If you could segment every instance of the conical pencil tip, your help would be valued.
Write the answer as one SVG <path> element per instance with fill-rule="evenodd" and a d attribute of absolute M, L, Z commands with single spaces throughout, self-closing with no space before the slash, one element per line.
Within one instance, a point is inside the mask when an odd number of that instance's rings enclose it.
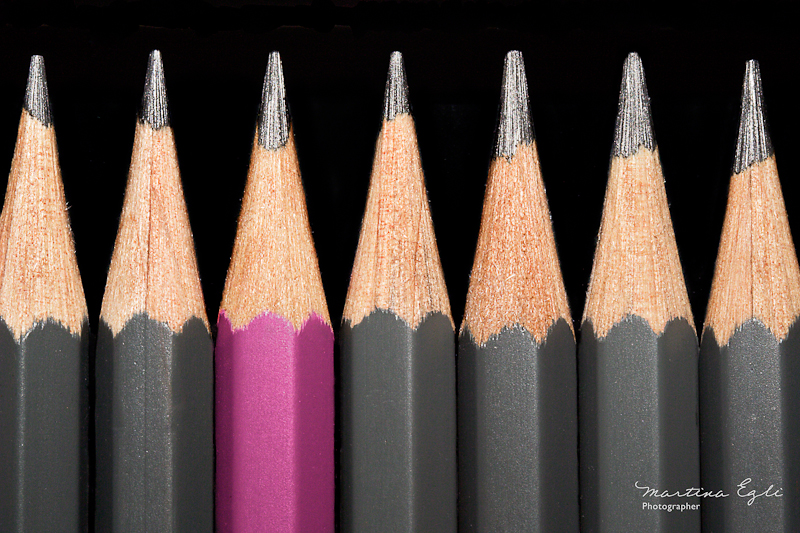
<path fill-rule="evenodd" d="M 746 65 L 746 70 L 743 85 L 738 139 L 733 172 L 738 174 L 753 164 L 766 160 L 773 154 L 773 148 L 767 126 L 760 71 L 758 62 L 754 60 L 749 60 Z"/>
<path fill-rule="evenodd" d="M 284 78 L 280 54 L 274 50 L 270 55 L 264 79 L 258 123 L 258 144 L 266 149 L 277 149 L 284 146 L 288 142 L 289 128 L 289 116 L 286 102 Z"/>
<path fill-rule="evenodd" d="M 636 153 L 641 145 L 651 151 L 655 150 L 655 140 L 650 109 L 650 101 L 647 89 L 644 71 L 640 57 L 635 52 L 629 54 L 624 64 L 622 81 L 620 91 L 613 149 L 612 153 L 613 157 L 628 157 Z"/>
<path fill-rule="evenodd" d="M 42 123 L 46 126 L 50 126 L 52 122 L 52 117 L 45 68 L 43 56 L 35 55 L 31 57 L 24 104 L 24 109 L 33 117 Z"/>
<path fill-rule="evenodd" d="M 384 103 L 384 120 L 393 120 L 398 114 L 410 114 L 410 107 L 408 99 L 408 88 L 407 81 L 402 54 L 396 51 L 391 54 L 389 70 L 386 83 Z"/>
<path fill-rule="evenodd" d="M 144 91 L 142 101 L 142 106 L 140 120 L 155 129 L 159 129 L 169 125 L 168 101 L 166 92 L 163 65 L 160 52 L 154 49 L 149 56 Z"/>
<path fill-rule="evenodd" d="M 520 144 L 530 144 L 535 137 L 530 118 L 528 89 L 523 56 L 520 51 L 509 51 L 505 58 L 502 87 L 494 154 L 495 158 L 501 157 L 512 158 Z"/>

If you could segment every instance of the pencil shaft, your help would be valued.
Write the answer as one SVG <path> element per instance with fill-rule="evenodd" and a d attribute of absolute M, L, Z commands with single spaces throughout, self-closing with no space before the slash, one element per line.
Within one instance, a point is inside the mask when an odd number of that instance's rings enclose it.
<path fill-rule="evenodd" d="M 391 312 L 377 310 L 370 314 L 354 327 L 345 324 L 341 331 L 342 352 L 341 369 L 342 412 L 341 493 L 341 529 L 346 532 L 388 532 L 436 531 L 444 533 L 456 531 L 456 427 L 454 344 L 452 322 L 440 312 L 429 314 L 415 330 Z"/>
<path fill-rule="evenodd" d="M 216 369 L 217 521 L 218 531 L 255 532 L 267 530 L 277 533 L 302 532 L 332 532 L 334 528 L 334 452 L 333 330 L 318 315 L 312 315 L 298 332 L 287 320 L 269 313 L 259 316 L 242 329 L 234 330 L 224 313 L 220 315 L 216 352 Z"/>
<path fill-rule="evenodd" d="M 699 467 L 697 413 L 697 344 L 695 332 L 684 318 L 670 321 L 661 335 L 656 335 L 646 321 L 636 316 L 630 316 L 613 326 L 605 337 L 596 339 L 591 323 L 584 323 L 579 351 L 581 483 L 581 530 L 590 532 L 646 531 L 651 532 L 676 532 L 699 531 L 700 514 L 696 511 L 666 513 L 644 507 L 644 503 L 699 504 L 698 498 L 675 498 L 662 502 L 640 487 L 654 488 L 658 491 L 683 492 L 699 485 Z"/>
<path fill-rule="evenodd" d="M 12 533 L 58 531 L 68 533 L 84 531 L 88 528 L 88 345 L 89 331 L 84 293 L 77 264 L 59 165 L 43 58 L 33 55 L 30 65 L 24 103 L 0 221 L 0 531 Z"/>
<path fill-rule="evenodd" d="M 800 334 L 797 330 L 800 311 L 800 272 L 766 119 L 759 64 L 751 59 L 746 65 L 742 93 L 739 132 L 727 205 L 703 335 L 700 371 L 701 470 L 703 484 L 729 496 L 705 499 L 703 509 L 703 526 L 706 531 L 786 533 L 800 529 L 800 364 Z"/>
<path fill-rule="evenodd" d="M 20 342 L 0 318 L 0 530 L 11 533 L 59 531 L 70 532 L 86 531 L 87 525 L 88 474 L 87 445 L 88 388 L 87 375 L 88 324 L 84 325 L 81 335 L 72 335 L 62 325 L 49 321 L 35 325 Z"/>
<path fill-rule="evenodd" d="M 98 338 L 96 365 L 97 393 L 96 405 L 97 473 L 97 493 L 96 526 L 99 531 L 132 532 L 213 531 L 213 353 L 211 339 L 204 323 L 195 317 L 187 321 L 179 333 L 142 313 L 129 320 L 115 336 L 103 320 Z"/>
<path fill-rule="evenodd" d="M 544 342 L 538 343 L 521 327 L 505 329 L 482 346 L 475 343 L 467 331 L 462 334 L 459 342 L 458 373 L 459 497 L 459 531 L 468 532 L 523 531 L 527 532 L 578 531 L 577 396 L 576 383 L 575 340 L 571 329 L 564 319 L 560 319 L 550 330 Z"/>
<path fill-rule="evenodd" d="M 786 533 L 800 529 L 800 453 L 797 448 L 800 437 L 800 328 L 795 321 L 786 338 L 780 341 L 756 319 L 751 319 L 737 329 L 726 345 L 720 347 L 712 331 L 706 331 L 702 345 L 700 364 L 701 438 L 703 485 L 706 489 L 720 490 L 730 495 L 726 498 L 708 498 L 703 503 L 703 531 Z M 748 506 L 751 490 L 760 495 L 771 487 L 770 495 L 757 498 Z"/>

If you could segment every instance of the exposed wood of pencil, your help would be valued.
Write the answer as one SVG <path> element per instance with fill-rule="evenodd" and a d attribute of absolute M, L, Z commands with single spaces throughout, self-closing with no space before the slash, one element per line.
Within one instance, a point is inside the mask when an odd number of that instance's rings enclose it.
<path fill-rule="evenodd" d="M 79 335 L 87 316 L 86 302 L 77 264 L 58 161 L 54 129 L 49 127 L 25 110 L 22 115 L 2 213 L 0 217 L 0 316 L 19 340 L 36 324 L 49 318 L 61 324 L 72 334 Z"/>
<path fill-rule="evenodd" d="M 397 114 L 391 120 L 385 119 L 377 143 L 366 208 L 343 316 L 350 326 L 355 326 L 375 309 L 391 311 L 413 327 L 417 326 L 425 316 L 439 311 L 453 321 L 428 204 L 413 118 L 407 112 Z"/>
<path fill-rule="evenodd" d="M 591 321 L 598 339 L 604 337 L 613 325 L 628 315 L 636 315 L 645 319 L 656 334 L 663 332 L 668 321 L 683 317 L 692 325 L 693 319 L 669 212 L 658 150 L 640 146 L 636 152 L 627 157 L 612 157 L 601 225 L 583 320 Z"/>
<path fill-rule="evenodd" d="M 777 170 L 776 163 L 764 122 L 760 79 L 757 75 L 755 66 L 748 64 L 748 75 L 745 81 L 737 158 L 730 184 L 727 209 L 705 323 L 705 329 L 711 329 L 719 346 L 727 344 L 735 330 L 751 318 L 759 319 L 779 341 L 784 339 L 800 313 L 800 273 Z M 741 154 L 751 151 L 758 152 L 757 156 L 746 157 Z M 743 158 L 747 159 L 744 164 L 737 164 Z M 747 146 L 764 147 L 759 150 Z"/>
<path fill-rule="evenodd" d="M 122 213 L 103 300 L 101 316 L 115 336 L 134 315 L 144 313 L 156 321 L 167 323 L 172 331 L 180 332 L 184 323 L 192 317 L 198 317 L 208 326 L 187 211 L 185 205 L 172 129 L 168 127 L 154 128 L 149 122 L 139 121 L 136 126 L 132 160 Z"/>
<path fill-rule="evenodd" d="M 498 157 L 491 164 L 477 248 L 466 305 L 463 328 L 468 330 L 478 344 L 482 344 L 506 327 L 523 326 L 538 343 L 544 340 L 551 325 L 562 317 L 571 325 L 571 318 L 557 254 L 535 141 L 528 144 L 520 144 L 512 158 Z"/>
<path fill-rule="evenodd" d="M 221 305 L 235 330 L 241 328 L 266 311 L 279 315 L 290 321 L 297 331 L 313 312 L 330 325 L 330 320 L 310 228 L 293 136 L 290 131 L 285 146 L 275 149 L 265 149 L 255 140 L 239 222 L 239 227 Z"/>

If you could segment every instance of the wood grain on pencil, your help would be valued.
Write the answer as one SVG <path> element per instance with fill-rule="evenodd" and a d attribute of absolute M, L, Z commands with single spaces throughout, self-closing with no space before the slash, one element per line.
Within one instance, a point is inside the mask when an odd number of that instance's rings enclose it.
<path fill-rule="evenodd" d="M 426 193 L 415 128 L 407 98 L 407 88 L 399 87 L 391 90 L 398 91 L 390 99 L 388 91 L 382 129 L 377 142 L 366 208 L 343 316 L 351 326 L 355 326 L 376 308 L 393 312 L 414 328 L 428 314 L 439 312 L 452 319 Z"/>
<path fill-rule="evenodd" d="M 310 229 L 293 136 L 290 129 L 289 137 L 282 149 L 253 149 L 248 176 L 249 187 L 245 188 L 238 230 L 221 304 L 233 327 L 239 330 L 266 310 L 287 318 L 298 331 L 311 314 L 317 314 L 329 325 L 330 319 Z"/>
<path fill-rule="evenodd" d="M 751 318 L 759 319 L 780 341 L 785 338 L 791 325 L 800 314 L 800 269 L 794 247 L 772 147 L 762 110 L 761 84 L 757 64 L 749 64 L 742 105 L 742 113 L 734 172 L 731 178 L 728 196 L 728 204 L 704 328 L 712 330 L 719 346 L 725 345 L 735 330 Z"/>
<path fill-rule="evenodd" d="M 78 268 L 65 200 L 43 64 L 42 56 L 33 56 L 25 107 L 21 116 L 0 227 L 0 315 L 18 340 L 36 324 L 50 318 L 61 324 L 71 333 L 79 335 L 87 318 L 86 302 Z"/>
<path fill-rule="evenodd" d="M 529 144 L 520 144 L 512 158 L 496 157 L 491 164 L 477 248 L 468 294 L 462 331 L 467 329 L 478 343 L 482 344 L 505 328 L 517 324 L 525 328 L 537 342 L 543 342 L 552 323 L 562 318 L 571 326 L 572 322 L 558 259 L 536 145 L 534 141 Z"/>
<path fill-rule="evenodd" d="M 25 99 L 0 222 L 0 529 L 11 532 L 40 531 L 80 532 L 87 528 L 88 470 L 87 441 L 88 388 L 87 377 L 89 328 L 84 293 L 78 268 L 62 182 L 43 60 L 41 56 L 32 56 Z"/>
<path fill-rule="evenodd" d="M 311 314 L 316 314 L 331 325 L 309 221 L 293 133 L 286 102 L 282 68 L 279 54 L 273 51 L 265 78 L 261 106 L 237 233 L 222 299 L 221 307 L 235 329 L 240 329 L 266 310 L 288 320 L 298 331 Z"/>
<path fill-rule="evenodd" d="M 656 334 L 662 333 L 669 320 L 684 318 L 690 325 L 694 324 L 670 216 L 660 161 L 651 122 L 648 97 L 635 82 L 632 68 L 626 71 L 620 95 L 620 106 L 603 213 L 584 312 L 583 321 L 591 321 L 596 335 L 603 338 L 612 326 L 628 314 L 645 318 Z"/>
<path fill-rule="evenodd" d="M 562 318 L 571 326 L 571 318 L 558 258 L 544 185 L 542 179 L 538 153 L 528 111 L 528 92 L 523 63 L 520 52 L 510 52 L 507 58 L 494 156 L 490 168 L 477 247 L 467 299 L 462 332 L 468 330 L 478 344 L 484 344 L 493 335 L 497 335 L 502 329 L 518 325 L 525 328 L 537 342 L 542 342 L 553 323 Z"/>
<path fill-rule="evenodd" d="M 160 55 L 153 62 L 148 72 L 141 119 L 137 123 L 127 189 L 102 305 L 101 317 L 116 335 L 134 315 L 145 312 L 154 320 L 168 324 L 172 331 L 180 332 L 189 318 L 196 317 L 208 326 L 191 231 L 183 195 L 173 133 L 170 126 Z"/>

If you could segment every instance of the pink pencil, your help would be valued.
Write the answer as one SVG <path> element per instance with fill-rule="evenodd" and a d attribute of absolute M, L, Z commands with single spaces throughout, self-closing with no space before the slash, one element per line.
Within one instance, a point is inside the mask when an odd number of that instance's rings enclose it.
<path fill-rule="evenodd" d="M 334 446 L 333 335 L 310 229 L 292 132 L 287 112 L 280 54 L 271 52 L 264 84 L 261 108 L 234 248 L 219 315 L 216 351 L 216 513 L 219 532 L 326 533 L 334 530 Z"/>

